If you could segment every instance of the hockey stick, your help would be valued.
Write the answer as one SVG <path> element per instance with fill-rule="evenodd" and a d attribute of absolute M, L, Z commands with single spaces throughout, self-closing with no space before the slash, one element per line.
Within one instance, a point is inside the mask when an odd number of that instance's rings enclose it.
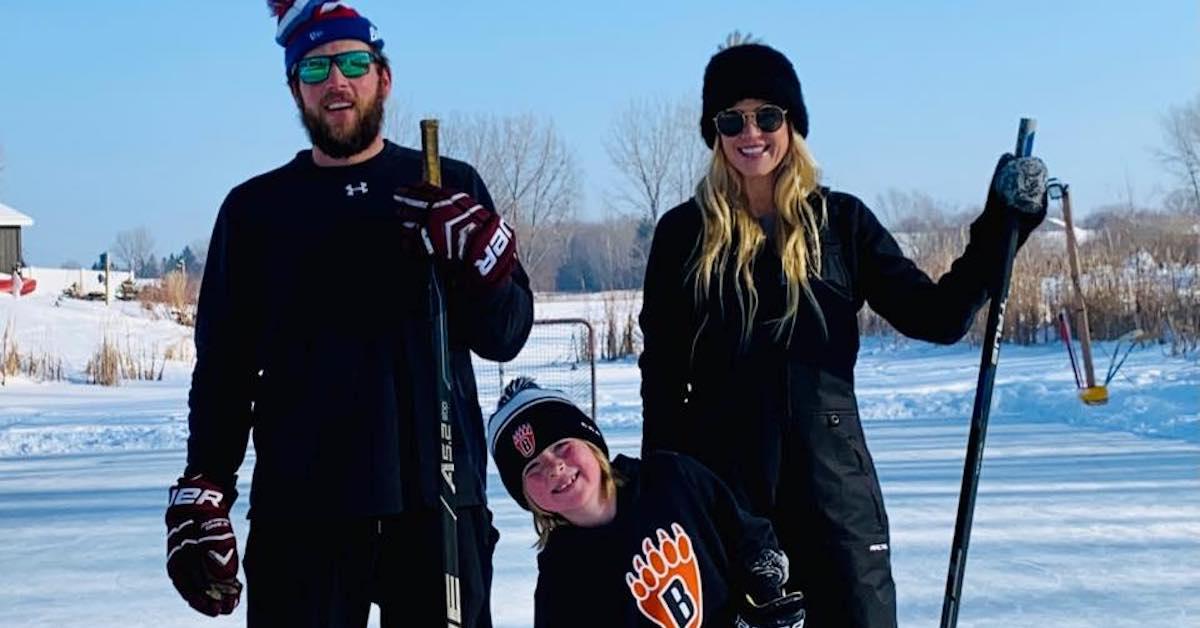
<path fill-rule="evenodd" d="M 1067 313 L 1064 307 L 1058 314 L 1058 318 L 1060 337 L 1065 345 L 1073 372 L 1074 377 L 1078 390 L 1084 387 L 1076 359 L 1072 341 L 1072 336 Z"/>
<path fill-rule="evenodd" d="M 452 396 L 449 369 L 449 354 L 444 286 L 435 262 L 430 260 L 430 306 L 432 327 L 436 401 L 439 415 L 440 497 L 442 513 L 443 566 L 445 585 L 446 619 L 448 628 L 457 628 L 462 626 L 457 534 L 456 491 L 452 442 L 453 434 L 450 411 Z M 438 150 L 438 122 L 435 118 L 420 121 L 423 159 L 423 181 L 436 186 L 441 186 L 441 171 Z"/>
<path fill-rule="evenodd" d="M 989 290 L 990 302 L 987 322 L 962 481 L 940 628 L 954 628 L 957 623 L 965 565 L 981 466 L 1003 326 L 1003 316 L 1008 296 L 1014 256 L 1017 248 L 1017 234 L 1015 216 L 1010 215 L 1005 218 L 1006 226 L 1002 244 L 1004 256 L 1001 267 Z M 1020 121 L 1015 156 L 1020 157 L 1030 156 L 1036 128 L 1035 120 L 1022 117 Z"/>
<path fill-rule="evenodd" d="M 1122 366 L 1133 349 L 1141 343 L 1144 332 L 1139 329 L 1134 329 L 1117 338 L 1110 360 L 1105 380 L 1105 386 L 1107 386 L 1119 371 Z M 1119 361 L 1117 360 L 1117 356 L 1120 351 L 1121 345 L 1125 340 L 1130 342 Z M 1127 378 L 1127 381 L 1133 382 Z"/>

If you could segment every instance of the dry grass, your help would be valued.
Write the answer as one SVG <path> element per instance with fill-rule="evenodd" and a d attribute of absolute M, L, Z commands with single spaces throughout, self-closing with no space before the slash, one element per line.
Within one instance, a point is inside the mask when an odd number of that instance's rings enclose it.
<path fill-rule="evenodd" d="M 31 352 L 22 352 L 15 339 L 14 325 L 11 321 L 6 324 L 4 331 L 0 336 L 0 385 L 5 385 L 9 376 L 20 375 L 39 381 L 60 381 L 66 378 L 62 359 L 45 351 L 38 354 Z"/>
<path fill-rule="evenodd" d="M 107 386 L 115 386 L 120 384 L 120 355 L 116 345 L 106 334 L 99 347 L 87 364 L 85 371 L 89 378 L 90 383 Z"/>
<path fill-rule="evenodd" d="M 0 338 L 0 384 L 6 383 L 7 375 L 19 373 L 20 359 L 20 354 L 14 338 L 12 330 L 13 325 L 10 321 L 6 326 L 3 334 Z"/>
<path fill-rule="evenodd" d="M 126 380 L 162 381 L 166 361 L 173 355 L 173 346 L 164 352 L 159 352 L 156 345 L 134 344 L 132 336 L 127 335 L 123 344 L 113 339 L 110 334 L 105 333 L 100 344 L 85 368 L 90 383 L 107 386 L 116 386 Z"/>
<path fill-rule="evenodd" d="M 177 322 L 189 326 L 194 326 L 195 309 L 199 291 L 199 280 L 176 270 L 166 274 L 155 283 L 144 287 L 138 294 L 138 299 L 146 310 L 156 311 L 161 307 L 166 308 L 170 317 Z"/>
<path fill-rule="evenodd" d="M 1134 329 L 1140 329 L 1176 354 L 1191 353 L 1200 347 L 1200 267 L 1195 226 L 1177 224 L 1177 217 L 1159 215 L 1129 220 L 1108 220 L 1079 246 L 1084 296 L 1093 340 L 1113 340 Z M 1057 341 L 1054 318 L 1059 309 L 1076 310 L 1064 241 L 1060 239 L 1033 238 L 1023 247 L 1015 261 L 1004 323 L 1004 339 L 1024 345 Z M 910 252 L 917 265 L 935 278 L 944 273 L 966 245 L 966 228 L 927 232 L 913 237 Z M 859 316 L 863 333 L 894 334 L 889 325 L 874 313 L 866 310 Z M 981 343 L 986 316 L 980 313 L 967 337 L 970 342 Z"/>
<path fill-rule="evenodd" d="M 581 331 L 572 335 L 574 347 L 574 361 L 578 363 L 590 363 L 595 361 L 595 340 L 593 334 L 586 331 Z"/>
<path fill-rule="evenodd" d="M 1131 329 L 1140 329 L 1170 347 L 1173 354 L 1194 352 L 1200 343 L 1200 269 L 1197 246 L 1200 236 L 1187 229 L 1153 229 L 1145 225 L 1117 224 L 1108 227 L 1096 238 L 1081 246 L 1080 253 L 1084 272 L 1083 285 L 1093 336 L 1102 339 L 1114 338 Z"/>
<path fill-rule="evenodd" d="M 163 356 L 164 360 L 169 361 L 176 361 L 190 363 L 194 361 L 195 357 L 195 347 L 191 337 L 182 337 L 165 348 Z"/>
<path fill-rule="evenodd" d="M 601 358 L 605 360 L 614 360 L 637 355 L 640 350 L 640 331 L 637 321 L 636 293 L 628 291 L 619 293 L 606 293 L 604 297 L 604 316 L 601 333 Z"/>

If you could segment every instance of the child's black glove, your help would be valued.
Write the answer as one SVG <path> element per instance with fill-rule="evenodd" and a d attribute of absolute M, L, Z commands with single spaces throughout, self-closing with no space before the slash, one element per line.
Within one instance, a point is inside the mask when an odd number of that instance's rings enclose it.
<path fill-rule="evenodd" d="M 735 619 L 734 626 L 738 628 L 804 628 L 806 614 L 803 593 L 795 592 L 777 598 L 761 605 L 757 605 L 748 596 L 742 609 Z"/>

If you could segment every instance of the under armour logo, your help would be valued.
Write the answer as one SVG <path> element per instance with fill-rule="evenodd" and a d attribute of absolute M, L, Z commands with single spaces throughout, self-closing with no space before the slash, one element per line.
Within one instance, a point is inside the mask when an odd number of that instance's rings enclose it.
<path fill-rule="evenodd" d="M 368 187 L 366 181 L 361 181 L 358 186 L 347 184 L 345 187 L 347 196 L 350 197 L 360 193 L 365 194 L 368 192 Z"/>

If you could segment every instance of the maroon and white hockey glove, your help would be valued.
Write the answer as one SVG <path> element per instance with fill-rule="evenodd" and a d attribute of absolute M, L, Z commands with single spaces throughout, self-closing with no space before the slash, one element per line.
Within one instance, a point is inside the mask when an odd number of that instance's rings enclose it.
<path fill-rule="evenodd" d="M 407 226 L 420 230 L 421 237 L 429 254 L 440 260 L 456 263 L 471 283 L 482 286 L 494 286 L 510 275 L 516 265 L 517 257 L 515 233 L 499 215 L 488 210 L 467 194 L 423 183 L 417 186 L 398 188 L 393 196 L 399 205 L 397 210 Z"/>
<path fill-rule="evenodd" d="M 169 503 L 165 517 L 167 529 L 167 571 L 176 589 L 192 608 L 208 616 L 232 613 L 239 603 L 242 584 L 237 578 L 238 564 L 236 541 L 229 517 L 229 511 L 238 493 L 233 488 L 225 489 L 199 475 L 192 477 L 181 477 L 169 492 Z"/>

